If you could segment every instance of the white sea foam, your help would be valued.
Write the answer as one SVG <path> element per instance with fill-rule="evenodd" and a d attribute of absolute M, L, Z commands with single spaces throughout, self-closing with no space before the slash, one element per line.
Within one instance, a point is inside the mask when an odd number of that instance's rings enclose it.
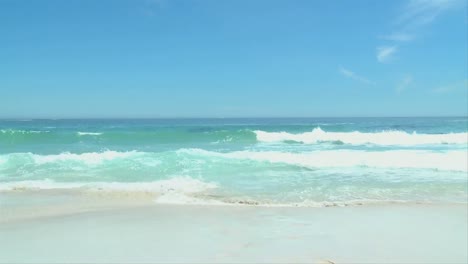
<path fill-rule="evenodd" d="M 409 133 L 402 131 L 384 131 L 375 133 L 351 132 L 328 132 L 324 131 L 320 128 L 316 128 L 309 132 L 295 134 L 284 132 L 269 132 L 258 130 L 254 131 L 258 141 L 265 142 L 271 142 L 292 141 L 301 142 L 307 144 L 311 144 L 323 142 L 341 142 L 346 144 L 359 145 L 365 144 L 388 145 L 398 145 L 407 146 L 431 144 L 468 144 L 468 133 L 431 134 L 425 134 Z"/>
<path fill-rule="evenodd" d="M 433 151 L 427 150 L 398 150 L 376 151 L 354 150 L 327 150 L 303 152 L 261 151 L 237 151 L 224 153 L 209 151 L 201 149 L 180 149 L 173 154 L 194 156 L 190 161 L 199 165 L 207 162 L 206 158 L 211 156 L 225 159 L 223 163 L 229 164 L 229 159 L 238 159 L 253 160 L 261 162 L 283 163 L 311 168 L 331 168 L 354 167 L 431 169 L 457 171 L 468 171 L 468 152 L 464 150 Z M 97 166 L 110 161 L 134 161 L 146 166 L 160 166 L 163 161 L 162 159 L 171 153 L 157 153 L 132 151 L 126 152 L 107 151 L 103 152 L 94 152 L 78 154 L 66 153 L 51 155 L 41 155 L 29 153 L 16 153 L 4 155 L 0 155 L 0 166 L 4 167 L 9 164 L 30 163 L 37 165 L 60 163 L 64 162 L 81 164 L 87 166 Z"/>
<path fill-rule="evenodd" d="M 100 132 L 78 132 L 76 133 L 80 136 L 84 136 L 88 135 L 91 136 L 95 136 L 102 135 L 102 133 Z"/>
<path fill-rule="evenodd" d="M 0 183 L 0 191 L 23 190 L 40 190 L 61 189 L 69 189 L 78 188 L 82 187 L 84 183 L 66 183 L 56 182 L 49 179 L 42 180 L 19 181 L 8 182 L 4 182 Z"/>
<path fill-rule="evenodd" d="M 1 131 L 0 129 L 0 133 L 5 134 L 37 134 L 44 133 L 48 133 L 51 131 L 43 130 L 39 131 L 35 130 L 18 130 L 6 129 L 2 129 Z"/>
<path fill-rule="evenodd" d="M 227 136 L 227 137 L 221 140 L 216 140 L 218 141 L 211 142 L 211 144 L 215 144 L 224 143 L 230 142 L 234 139 L 230 136 Z"/>
<path fill-rule="evenodd" d="M 206 192 L 219 187 L 216 184 L 202 181 L 188 177 L 177 177 L 171 179 L 148 182 L 57 182 L 49 179 L 29 181 L 6 182 L 0 183 L 0 192 L 25 191 L 31 191 L 74 190 L 79 191 L 83 194 L 99 193 L 104 195 L 109 194 L 114 195 L 123 194 L 126 198 L 127 194 L 142 193 L 154 195 L 154 202 L 160 204 L 182 204 L 205 205 L 244 206 L 287 207 L 334 207 L 357 206 L 368 204 L 409 203 L 412 200 L 403 200 L 388 198 L 368 198 L 340 200 L 328 200 L 316 201 L 307 199 L 302 201 L 281 202 L 272 200 L 268 200 L 244 197 L 244 198 L 213 196 L 206 195 Z"/>
<path fill-rule="evenodd" d="M 142 164 L 146 166 L 155 167 L 161 165 L 161 160 L 157 157 L 157 153 L 132 151 L 123 152 L 113 151 L 106 151 L 102 152 L 91 152 L 78 154 L 66 152 L 58 154 L 44 155 L 29 153 L 12 153 L 0 155 L 0 166 L 11 164 L 11 165 L 15 164 L 42 165 L 46 164 L 51 165 L 62 163 L 66 163 L 87 166 L 97 166 L 110 161 L 134 161 Z"/>
<path fill-rule="evenodd" d="M 160 204 L 185 204 L 208 205 L 223 205 L 227 203 L 218 200 L 212 199 L 207 199 L 206 197 L 202 198 L 191 195 L 187 193 L 174 191 L 170 191 L 168 192 L 162 193 L 162 194 L 154 199 L 154 202 Z"/>
<path fill-rule="evenodd" d="M 293 202 L 289 203 L 270 201 L 257 200 L 250 198 L 241 199 L 233 197 L 214 197 L 203 195 L 207 191 L 217 188 L 216 184 L 202 181 L 187 177 L 177 177 L 171 179 L 147 182 L 57 182 L 49 179 L 29 181 L 5 182 L 0 184 L 0 192 L 23 191 L 60 190 L 78 190 L 87 193 L 118 194 L 122 193 L 126 194 L 131 193 L 148 193 L 155 196 L 154 202 L 160 204 L 183 204 L 206 205 L 260 206 L 273 207 L 318 207 L 341 206 L 350 206 L 381 202 L 389 202 L 380 200 L 360 200 L 338 201 L 313 201 L 307 200 L 299 202 Z"/>
<path fill-rule="evenodd" d="M 170 179 L 148 182 L 57 182 L 50 179 L 25 181 L 6 182 L 0 183 L 0 191 L 25 190 L 42 190 L 65 189 L 81 189 L 89 191 L 129 192 L 148 192 L 161 194 L 170 193 L 191 194 L 211 189 L 217 188 L 217 184 L 206 182 L 188 177 L 176 177 Z"/>
<path fill-rule="evenodd" d="M 144 154 L 144 153 L 133 151 L 126 152 L 108 151 L 103 152 L 94 152 L 78 154 L 68 153 L 63 153 L 55 155 L 44 155 L 30 154 L 32 158 L 36 164 L 41 164 L 58 162 L 63 161 L 74 161 L 81 162 L 86 164 L 93 165 L 99 164 L 105 161 L 107 161 L 122 158 L 128 158 L 130 157 Z"/>
<path fill-rule="evenodd" d="M 278 163 L 283 163 L 301 166 L 311 168 L 361 167 L 396 168 L 431 169 L 457 171 L 468 171 L 468 151 L 454 151 L 438 152 L 418 150 L 400 150 L 380 151 L 334 150 L 318 151 L 297 153 L 273 151 L 241 151 L 226 153 L 213 152 L 200 149 L 186 149 L 181 151 L 198 155 L 209 155 L 226 158 L 245 159 Z"/>

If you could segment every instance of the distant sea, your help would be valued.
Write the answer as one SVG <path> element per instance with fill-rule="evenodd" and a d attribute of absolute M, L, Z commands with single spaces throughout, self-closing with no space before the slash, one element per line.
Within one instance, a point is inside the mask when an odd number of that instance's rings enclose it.
<path fill-rule="evenodd" d="M 96 119 L 70 120 L 0 120 L 0 192 L 16 190 L 69 189 L 81 191 L 123 192 L 154 192 L 154 203 L 195 204 L 243 204 L 273 206 L 339 206 L 384 203 L 468 203 L 468 117 L 432 118 L 317 118 L 231 119 L 124 119 L 100 120 Z"/>

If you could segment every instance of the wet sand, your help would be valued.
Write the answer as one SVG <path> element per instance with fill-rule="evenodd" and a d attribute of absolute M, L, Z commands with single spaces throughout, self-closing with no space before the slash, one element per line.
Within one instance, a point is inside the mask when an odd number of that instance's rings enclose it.
<path fill-rule="evenodd" d="M 147 195 L 105 196 L 64 192 L 18 192 L 0 193 L 0 237 L 0 263 L 61 263 L 65 262 L 96 263 L 249 263 L 320 263 L 327 260 L 337 263 L 467 263 L 468 217 L 466 204 L 456 205 L 382 205 L 318 208 L 298 207 L 220 206 L 198 205 L 168 205 L 154 204 Z"/>

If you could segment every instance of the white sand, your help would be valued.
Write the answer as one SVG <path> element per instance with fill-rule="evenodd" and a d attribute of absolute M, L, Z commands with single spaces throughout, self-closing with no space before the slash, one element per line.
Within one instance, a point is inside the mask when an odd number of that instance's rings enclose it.
<path fill-rule="evenodd" d="M 206 263 L 210 262 L 287 263 L 295 262 L 312 263 L 328 260 L 338 263 L 467 263 L 468 218 L 467 205 L 395 205 L 318 208 L 276 208 L 245 206 L 154 205 L 146 196 L 107 197 L 80 195 L 70 193 L 15 192 L 0 194 L 0 263 L 55 263 L 59 262 L 126 263 L 161 262 Z"/>

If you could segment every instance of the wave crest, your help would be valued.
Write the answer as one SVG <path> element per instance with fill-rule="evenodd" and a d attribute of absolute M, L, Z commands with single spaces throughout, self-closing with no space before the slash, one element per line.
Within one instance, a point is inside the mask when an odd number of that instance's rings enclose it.
<path fill-rule="evenodd" d="M 394 168 L 429 169 L 456 171 L 468 171 L 468 153 L 465 151 L 456 151 L 438 152 L 418 150 L 394 150 L 374 152 L 370 151 L 344 150 L 331 150 L 295 153 L 290 152 L 268 151 L 241 151 L 226 153 L 213 152 L 200 149 L 185 149 L 179 151 L 199 155 L 208 155 L 226 158 L 243 159 L 276 163 L 282 163 L 311 168 L 361 167 Z"/>
<path fill-rule="evenodd" d="M 134 151 L 125 152 L 109 151 L 104 152 L 93 152 L 78 154 L 68 153 L 68 152 L 55 155 L 45 155 L 29 154 L 36 164 L 41 164 L 58 162 L 63 161 L 74 161 L 81 162 L 92 165 L 93 164 L 99 164 L 105 161 L 108 161 L 116 159 L 129 158 L 137 155 L 142 153 Z"/>
<path fill-rule="evenodd" d="M 98 136 L 103 134 L 100 132 L 77 132 L 78 136 L 87 136 L 85 135 L 94 136 Z"/>
<path fill-rule="evenodd" d="M 352 150 L 327 150 L 296 153 L 292 152 L 270 151 L 251 151 L 217 152 L 200 149 L 180 149 L 176 151 L 160 152 L 142 152 L 134 151 L 124 152 L 112 151 L 84 153 L 80 154 L 64 153 L 53 155 L 41 155 L 29 153 L 20 153 L 0 155 L 0 171 L 11 166 L 23 171 L 26 164 L 32 171 L 39 166 L 47 164 L 49 169 L 59 168 L 66 165 L 63 169 L 72 170 L 76 165 L 83 169 L 90 169 L 97 166 L 102 169 L 115 165 L 115 160 L 120 164 L 128 164 L 124 162 L 138 163 L 143 168 L 154 168 L 163 164 L 168 168 L 171 167 L 175 173 L 180 166 L 194 166 L 192 170 L 203 169 L 205 163 L 207 168 L 214 163 L 223 167 L 235 166 L 240 164 L 233 163 L 231 159 L 240 160 L 250 160 L 261 162 L 279 163 L 310 168 L 333 168 L 354 167 L 391 168 L 432 169 L 454 171 L 468 171 L 468 152 L 462 150 L 440 151 L 418 150 L 398 150 L 376 151 Z M 220 159 L 215 161 L 212 157 Z M 190 172 L 191 167 L 186 168 Z M 136 169 L 132 167 L 128 170 Z"/>
<path fill-rule="evenodd" d="M 409 146 L 420 145 L 443 144 L 468 144 L 468 133 L 431 134 L 417 134 L 416 132 L 410 133 L 402 131 L 385 131 L 374 133 L 367 133 L 355 131 L 353 132 L 327 132 L 318 127 L 309 132 L 294 134 L 286 132 L 269 132 L 258 130 L 254 131 L 258 141 L 265 142 L 278 142 L 293 141 L 308 144 L 313 144 L 323 142 L 341 142 L 345 144 L 360 145 L 368 144 L 383 145 L 396 145 Z"/>

